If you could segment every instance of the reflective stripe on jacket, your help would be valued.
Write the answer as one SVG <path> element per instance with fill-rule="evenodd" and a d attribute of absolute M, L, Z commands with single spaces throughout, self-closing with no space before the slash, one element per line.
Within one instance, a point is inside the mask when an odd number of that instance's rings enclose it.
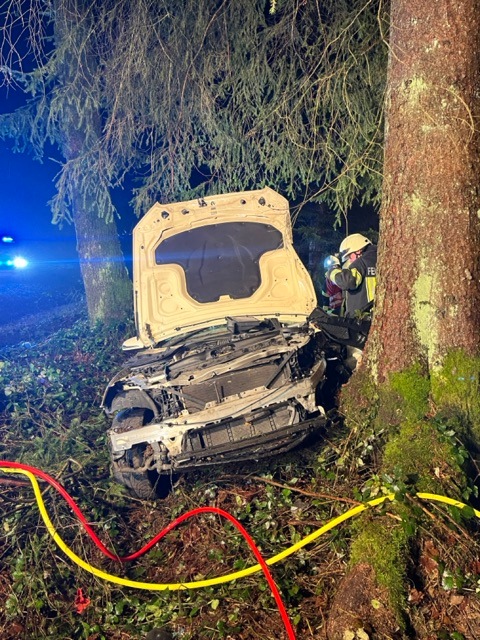
<path fill-rule="evenodd" d="M 351 263 L 348 267 L 343 269 L 336 267 L 330 270 L 327 275 L 333 282 L 345 292 L 345 316 L 349 317 L 353 317 L 369 309 L 375 297 L 376 277 L 377 247 L 373 245 L 368 245 L 360 257 Z"/>

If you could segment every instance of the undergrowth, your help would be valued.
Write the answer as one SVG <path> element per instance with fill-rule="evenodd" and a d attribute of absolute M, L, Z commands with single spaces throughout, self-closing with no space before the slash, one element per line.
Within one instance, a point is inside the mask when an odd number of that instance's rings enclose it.
<path fill-rule="evenodd" d="M 37 344 L 22 344 L 0 350 L 0 458 L 35 465 L 58 479 L 73 496 L 105 543 L 122 556 L 139 548 L 178 515 L 198 506 L 210 505 L 225 509 L 243 523 L 266 559 L 287 548 L 360 501 L 394 490 L 401 502 L 407 500 L 409 478 L 395 467 L 386 472 L 381 460 L 387 432 L 366 422 L 351 425 L 347 431 L 341 420 L 331 422 L 327 430 L 303 449 L 259 463 L 231 465 L 182 477 L 166 499 L 156 502 L 137 501 L 111 480 L 105 434 L 109 424 L 100 407 L 102 393 L 110 376 L 122 366 L 121 341 L 133 332 L 130 326 L 90 327 L 82 321 Z M 150 629 L 167 628 L 174 638 L 201 639 L 276 640 L 287 637 L 266 580 L 260 573 L 221 586 L 185 591 L 137 591 L 100 580 L 72 563 L 56 546 L 41 521 L 29 482 L 23 475 L 0 476 L 0 513 L 2 532 L 0 543 L 0 635 L 1 639 L 122 640 L 145 638 Z M 105 558 L 89 539 L 63 500 L 42 482 L 47 509 L 60 534 L 78 555 L 105 572 L 147 582 L 185 582 L 229 573 L 255 563 L 245 543 L 233 527 L 215 515 L 200 516 L 177 528 L 144 557 L 125 566 Z M 300 639 L 325 637 L 326 618 L 337 586 L 348 567 L 352 529 L 348 524 L 336 528 L 271 568 Z M 445 595 L 474 593 L 480 586 L 480 563 L 475 564 L 474 541 L 464 538 L 468 525 L 459 512 L 448 508 L 446 518 L 430 508 L 418 506 L 420 527 L 430 532 L 417 540 L 416 558 L 429 557 L 435 563 L 436 589 Z M 433 605 L 426 595 L 416 605 L 415 615 L 427 630 L 427 608 Z M 370 514 L 373 532 L 376 519 L 389 514 L 395 524 L 400 517 L 388 504 L 381 510 Z M 463 564 L 452 549 L 445 553 L 442 545 L 452 537 L 461 541 Z M 455 449 L 455 434 L 440 424 L 439 441 Z M 414 592 L 427 594 L 427 582 L 432 574 L 417 578 Z M 74 602 L 80 588 L 88 602 L 81 612 Z M 459 446 L 459 466 L 467 453 Z M 396 576 L 399 591 L 402 581 L 412 577 Z M 371 544 L 372 554 L 382 543 Z M 433 541 L 426 551 L 425 540 Z"/>

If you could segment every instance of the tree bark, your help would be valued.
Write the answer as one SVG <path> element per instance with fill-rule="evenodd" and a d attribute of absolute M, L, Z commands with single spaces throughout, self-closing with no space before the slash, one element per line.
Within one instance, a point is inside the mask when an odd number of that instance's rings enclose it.
<path fill-rule="evenodd" d="M 72 216 L 76 232 L 77 248 L 86 297 L 89 318 L 91 323 L 123 319 L 132 314 L 132 287 L 125 264 L 115 222 L 106 215 L 95 196 L 97 190 L 92 182 L 91 172 L 87 170 L 70 185 Z M 57 49 L 64 52 L 59 64 L 58 81 L 64 94 L 63 117 L 60 125 L 59 144 L 68 164 L 82 163 L 95 148 L 102 134 L 100 115 L 89 92 L 89 82 L 94 78 L 96 71 L 95 57 L 89 49 L 88 22 L 83 0 L 56 0 L 54 30 Z"/>
<path fill-rule="evenodd" d="M 73 212 L 78 252 L 82 277 L 85 289 L 86 299 L 89 318 L 91 323 L 98 321 L 103 322 L 125 319 L 133 314 L 131 281 L 128 275 L 120 245 L 115 221 L 106 221 L 100 217 L 97 204 L 92 198 L 84 200 L 81 194 L 77 194 L 73 202 Z"/>
<path fill-rule="evenodd" d="M 480 202 L 478 184 L 480 172 L 479 136 L 479 116 L 480 56 L 479 52 L 480 6 L 477 0 L 437 0 L 431 3 L 420 0 L 393 0 L 391 6 L 390 48 L 387 88 L 383 202 L 381 207 L 378 276 L 379 283 L 375 317 L 367 351 L 369 363 L 377 381 L 383 381 L 391 371 L 402 371 L 414 363 L 422 363 L 425 373 L 439 368 L 447 351 L 457 347 L 472 355 L 478 354 L 480 339 Z"/>
<path fill-rule="evenodd" d="M 413 493 L 418 483 L 435 488 L 438 464 L 447 470 L 444 475 L 445 493 L 456 495 L 464 480 L 451 480 L 461 476 L 454 453 L 445 447 L 434 420 L 430 421 L 432 411 L 444 412 L 444 422 L 452 415 L 480 441 L 480 409 L 478 405 L 478 360 L 480 341 L 480 203 L 478 184 L 480 169 L 479 119 L 480 53 L 479 43 L 480 3 L 476 0 L 392 0 L 385 118 L 384 181 L 381 209 L 377 296 L 374 319 L 365 354 L 363 371 L 357 372 L 342 393 L 342 407 L 347 415 L 361 422 L 360 410 L 364 405 L 369 427 L 387 429 L 387 441 L 377 474 L 391 473 Z M 374 526 L 360 525 L 353 542 L 357 549 L 356 564 L 340 586 L 335 600 L 346 605 L 341 625 L 332 626 L 329 638 L 336 639 L 351 631 L 351 621 L 357 614 L 364 625 L 376 626 L 375 612 L 366 608 L 358 614 L 358 588 L 351 578 L 361 562 L 375 571 L 375 582 L 389 574 L 386 584 L 399 620 L 407 611 L 398 596 L 398 576 L 406 576 L 407 564 L 405 556 L 410 546 L 407 530 L 393 528 L 386 518 L 376 517 Z M 371 553 L 372 548 L 381 553 L 382 548 L 394 550 L 385 565 Z M 392 624 L 387 638 L 398 633 Z"/>

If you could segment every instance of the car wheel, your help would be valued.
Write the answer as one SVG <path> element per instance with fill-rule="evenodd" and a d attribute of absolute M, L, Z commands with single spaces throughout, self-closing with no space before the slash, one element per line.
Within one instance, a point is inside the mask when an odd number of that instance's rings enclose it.
<path fill-rule="evenodd" d="M 156 497 L 155 487 L 150 480 L 148 476 L 148 472 L 138 472 L 134 470 L 126 470 L 124 466 L 119 466 L 117 462 L 113 462 L 113 476 L 115 481 L 127 488 L 130 494 L 134 497 L 142 499 L 152 499 Z"/>
<path fill-rule="evenodd" d="M 144 458 L 143 454 L 145 449 L 144 445 L 135 445 L 123 455 L 121 459 L 112 461 L 112 466 L 113 476 L 116 482 L 126 487 L 133 496 L 142 499 L 152 499 L 158 497 L 157 488 L 159 485 L 160 475 L 155 471 L 143 470 Z M 147 411 L 143 409 L 135 408 L 121 410 L 115 417 L 113 421 L 113 427 L 120 426 L 124 429 L 133 430 L 144 425 L 146 417 Z"/>

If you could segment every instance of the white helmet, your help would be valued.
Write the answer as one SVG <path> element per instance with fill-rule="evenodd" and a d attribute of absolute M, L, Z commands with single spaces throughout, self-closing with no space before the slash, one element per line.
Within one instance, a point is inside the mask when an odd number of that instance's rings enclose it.
<path fill-rule="evenodd" d="M 347 261 L 350 254 L 361 250 L 372 243 L 368 238 L 358 233 L 347 236 L 340 245 L 339 250 L 342 262 L 343 263 Z"/>

